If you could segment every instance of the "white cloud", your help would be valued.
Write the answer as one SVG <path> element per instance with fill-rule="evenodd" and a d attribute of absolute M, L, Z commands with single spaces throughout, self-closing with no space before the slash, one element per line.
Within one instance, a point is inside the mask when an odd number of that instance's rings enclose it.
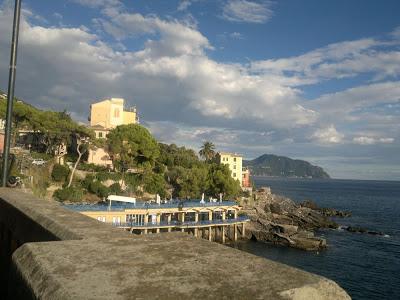
<path fill-rule="evenodd" d="M 334 126 L 335 125 L 331 125 L 328 127 L 316 130 L 311 137 L 313 139 L 317 140 L 319 143 L 324 144 L 336 144 L 341 143 L 344 137 L 344 135 L 338 132 Z"/>
<path fill-rule="evenodd" d="M 390 144 L 394 142 L 394 138 L 379 138 L 363 136 L 359 136 L 361 137 L 357 137 L 353 138 L 353 142 L 360 145 L 373 145 L 379 143 L 386 144 Z"/>
<path fill-rule="evenodd" d="M 172 20 L 167 21 L 154 16 L 145 16 L 135 13 L 120 12 L 117 18 L 107 18 L 107 22 L 122 30 L 124 36 L 136 28 L 138 34 L 150 34 L 158 37 L 153 40 L 147 40 L 142 50 L 136 52 L 113 49 L 96 35 L 86 29 L 33 26 L 24 18 L 21 33 L 21 48 L 19 60 L 19 70 L 25 70 L 17 76 L 21 87 L 28 86 L 35 82 L 37 89 L 28 89 L 26 98 L 34 100 L 41 108 L 50 105 L 54 109 L 64 109 L 68 105 L 68 109 L 85 119 L 90 101 L 109 96 L 121 96 L 135 102 L 147 120 L 157 119 L 170 120 L 196 125 L 206 122 L 211 126 L 239 127 L 248 124 L 252 126 L 288 128 L 312 124 L 316 117 L 315 112 L 299 104 L 299 91 L 270 82 L 259 76 L 250 74 L 245 67 L 235 64 L 219 63 L 207 57 L 205 50 L 212 48 L 207 38 L 191 25 Z M 0 19 L 1 28 L 7 28 L 4 18 L 5 11 L 1 11 Z M 3 38 L 0 43 L 6 50 L 8 41 Z M 35 72 L 41 70 L 40 80 Z M 230 122 L 233 118 L 237 119 L 234 125 Z M 6 64 L 2 61 L 2 68 L 6 68 Z M 75 95 L 68 93 L 72 89 Z"/>
<path fill-rule="evenodd" d="M 313 100 L 304 100 L 302 86 L 342 76 L 353 76 L 367 71 L 375 74 L 398 74 L 396 47 L 383 47 L 381 42 L 374 39 L 366 39 L 333 44 L 296 57 L 250 62 L 246 64 L 217 62 L 207 54 L 213 47 L 210 42 L 193 23 L 180 20 L 165 19 L 152 15 L 147 16 L 111 6 L 106 9 L 102 6 L 102 16 L 96 20 L 98 26 L 118 39 L 117 43 L 109 43 L 102 39 L 103 34 L 90 28 L 54 26 L 36 26 L 32 12 L 26 12 L 22 18 L 17 78 L 17 95 L 42 108 L 60 110 L 67 109 L 81 120 L 86 120 L 90 103 L 106 97 L 124 97 L 130 105 L 137 105 L 141 118 L 162 141 L 197 146 L 203 139 L 210 139 L 225 150 L 236 150 L 253 156 L 267 152 L 286 154 L 327 152 L 340 147 L 344 151 L 361 143 L 368 143 L 372 137 L 375 147 L 387 149 L 396 147 L 400 137 L 400 114 L 399 110 L 400 84 L 398 80 L 374 83 L 364 83 L 349 89 L 323 95 Z M 9 54 L 9 38 L 11 30 L 12 10 L 0 9 L 0 54 L 6 58 Z M 135 40 L 138 35 L 147 39 L 138 50 L 127 50 L 127 39 Z M 4 90 L 6 85 L 8 65 L 6 60 L 0 60 L 0 83 Z M 109 5 L 103 1 L 86 5 Z M 357 147 L 363 149 L 369 149 L 373 147 Z"/>
<path fill-rule="evenodd" d="M 225 3 L 223 8 L 223 12 L 222 17 L 227 20 L 235 22 L 260 23 L 265 23 L 271 19 L 273 15 L 273 12 L 270 7 L 272 2 L 266 1 L 259 2 L 244 0 L 230 0 Z"/>
<path fill-rule="evenodd" d="M 122 5 L 122 2 L 119 0 L 71 0 L 71 1 L 79 4 L 82 5 L 94 8 L 101 7 L 105 7 L 118 6 Z"/>
<path fill-rule="evenodd" d="M 330 94 L 326 94 L 308 103 L 308 107 L 320 111 L 324 117 L 329 116 L 336 119 L 357 111 L 362 108 L 365 109 L 378 105 L 383 104 L 397 103 L 400 98 L 400 81 L 389 82 L 377 83 L 350 88 L 346 90 Z"/>
<path fill-rule="evenodd" d="M 177 8 L 178 11 L 184 11 L 188 9 L 191 5 L 193 2 L 193 0 L 192 1 L 188 0 L 181 0 Z"/>
<path fill-rule="evenodd" d="M 353 77 L 365 73 L 370 73 L 374 74 L 373 80 L 381 80 L 390 77 L 395 77 L 400 75 L 400 51 L 384 49 L 390 42 L 371 39 L 360 39 L 360 40 L 341 42 L 332 44 L 306 53 L 302 55 L 288 58 L 273 59 L 252 62 L 251 67 L 254 72 L 266 74 L 272 74 L 277 78 L 289 85 L 294 86 L 313 84 L 326 80 L 342 78 Z"/>
<path fill-rule="evenodd" d="M 238 32 L 233 32 L 228 35 L 233 39 L 242 39 L 244 38 L 242 34 Z"/>

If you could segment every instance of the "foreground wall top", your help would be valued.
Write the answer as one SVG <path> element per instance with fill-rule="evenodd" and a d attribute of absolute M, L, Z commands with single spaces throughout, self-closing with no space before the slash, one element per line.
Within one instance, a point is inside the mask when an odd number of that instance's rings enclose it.
<path fill-rule="evenodd" d="M 21 246 L 13 253 L 9 276 L 8 298 L 75 299 L 247 299 L 349 299 L 348 295 L 334 282 L 325 278 L 274 262 L 225 246 L 180 233 L 166 233 L 150 235 L 136 236 L 63 208 L 58 203 L 40 200 L 30 195 L 7 189 L 0 189 L 0 223 Z"/>

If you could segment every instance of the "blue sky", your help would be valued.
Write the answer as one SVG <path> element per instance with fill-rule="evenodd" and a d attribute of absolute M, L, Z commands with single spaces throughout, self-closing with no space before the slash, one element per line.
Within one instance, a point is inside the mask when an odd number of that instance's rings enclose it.
<path fill-rule="evenodd" d="M 400 179 L 400 159 L 398 155 L 400 143 L 400 36 L 399 1 L 370 1 L 366 0 L 324 1 L 190 0 L 177 1 L 60 0 L 24 0 L 17 76 L 16 95 L 43 109 L 69 110 L 75 119 L 86 122 L 90 103 L 108 97 L 124 97 L 129 104 L 137 106 L 143 123 L 160 140 L 198 149 L 203 140 L 212 140 L 220 150 L 240 152 L 248 159 L 265 153 L 272 153 L 308 160 L 323 167 L 335 178 L 384 179 Z M 6 90 L 13 1 L 3 0 L 0 5 L 0 88 Z"/>

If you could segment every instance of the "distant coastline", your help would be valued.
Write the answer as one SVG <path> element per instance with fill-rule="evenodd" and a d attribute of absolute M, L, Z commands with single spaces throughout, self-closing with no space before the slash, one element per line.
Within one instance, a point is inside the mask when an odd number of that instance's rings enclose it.
<path fill-rule="evenodd" d="M 264 154 L 254 159 L 243 161 L 243 165 L 250 170 L 250 174 L 260 176 L 269 176 L 287 178 L 330 178 L 330 175 L 322 168 L 318 166 L 313 165 L 308 162 L 303 160 L 293 159 L 283 156 L 279 156 L 272 154 Z"/>

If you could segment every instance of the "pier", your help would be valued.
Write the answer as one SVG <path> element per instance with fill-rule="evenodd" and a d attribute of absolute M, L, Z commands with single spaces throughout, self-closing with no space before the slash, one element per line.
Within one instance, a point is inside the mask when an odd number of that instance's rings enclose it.
<path fill-rule="evenodd" d="M 201 201 L 169 201 L 169 202 L 157 204 L 151 203 L 130 203 L 107 205 L 98 204 L 94 205 L 66 205 L 66 208 L 76 211 L 99 221 L 111 224 L 116 227 L 122 228 L 132 233 L 139 234 L 145 234 L 177 231 L 184 232 L 213 241 L 225 243 L 227 238 L 232 241 L 237 241 L 239 234 L 244 237 L 245 231 L 245 223 L 249 221 L 249 217 L 242 215 L 238 215 L 241 208 L 236 202 L 232 201 L 207 202 Z"/>

